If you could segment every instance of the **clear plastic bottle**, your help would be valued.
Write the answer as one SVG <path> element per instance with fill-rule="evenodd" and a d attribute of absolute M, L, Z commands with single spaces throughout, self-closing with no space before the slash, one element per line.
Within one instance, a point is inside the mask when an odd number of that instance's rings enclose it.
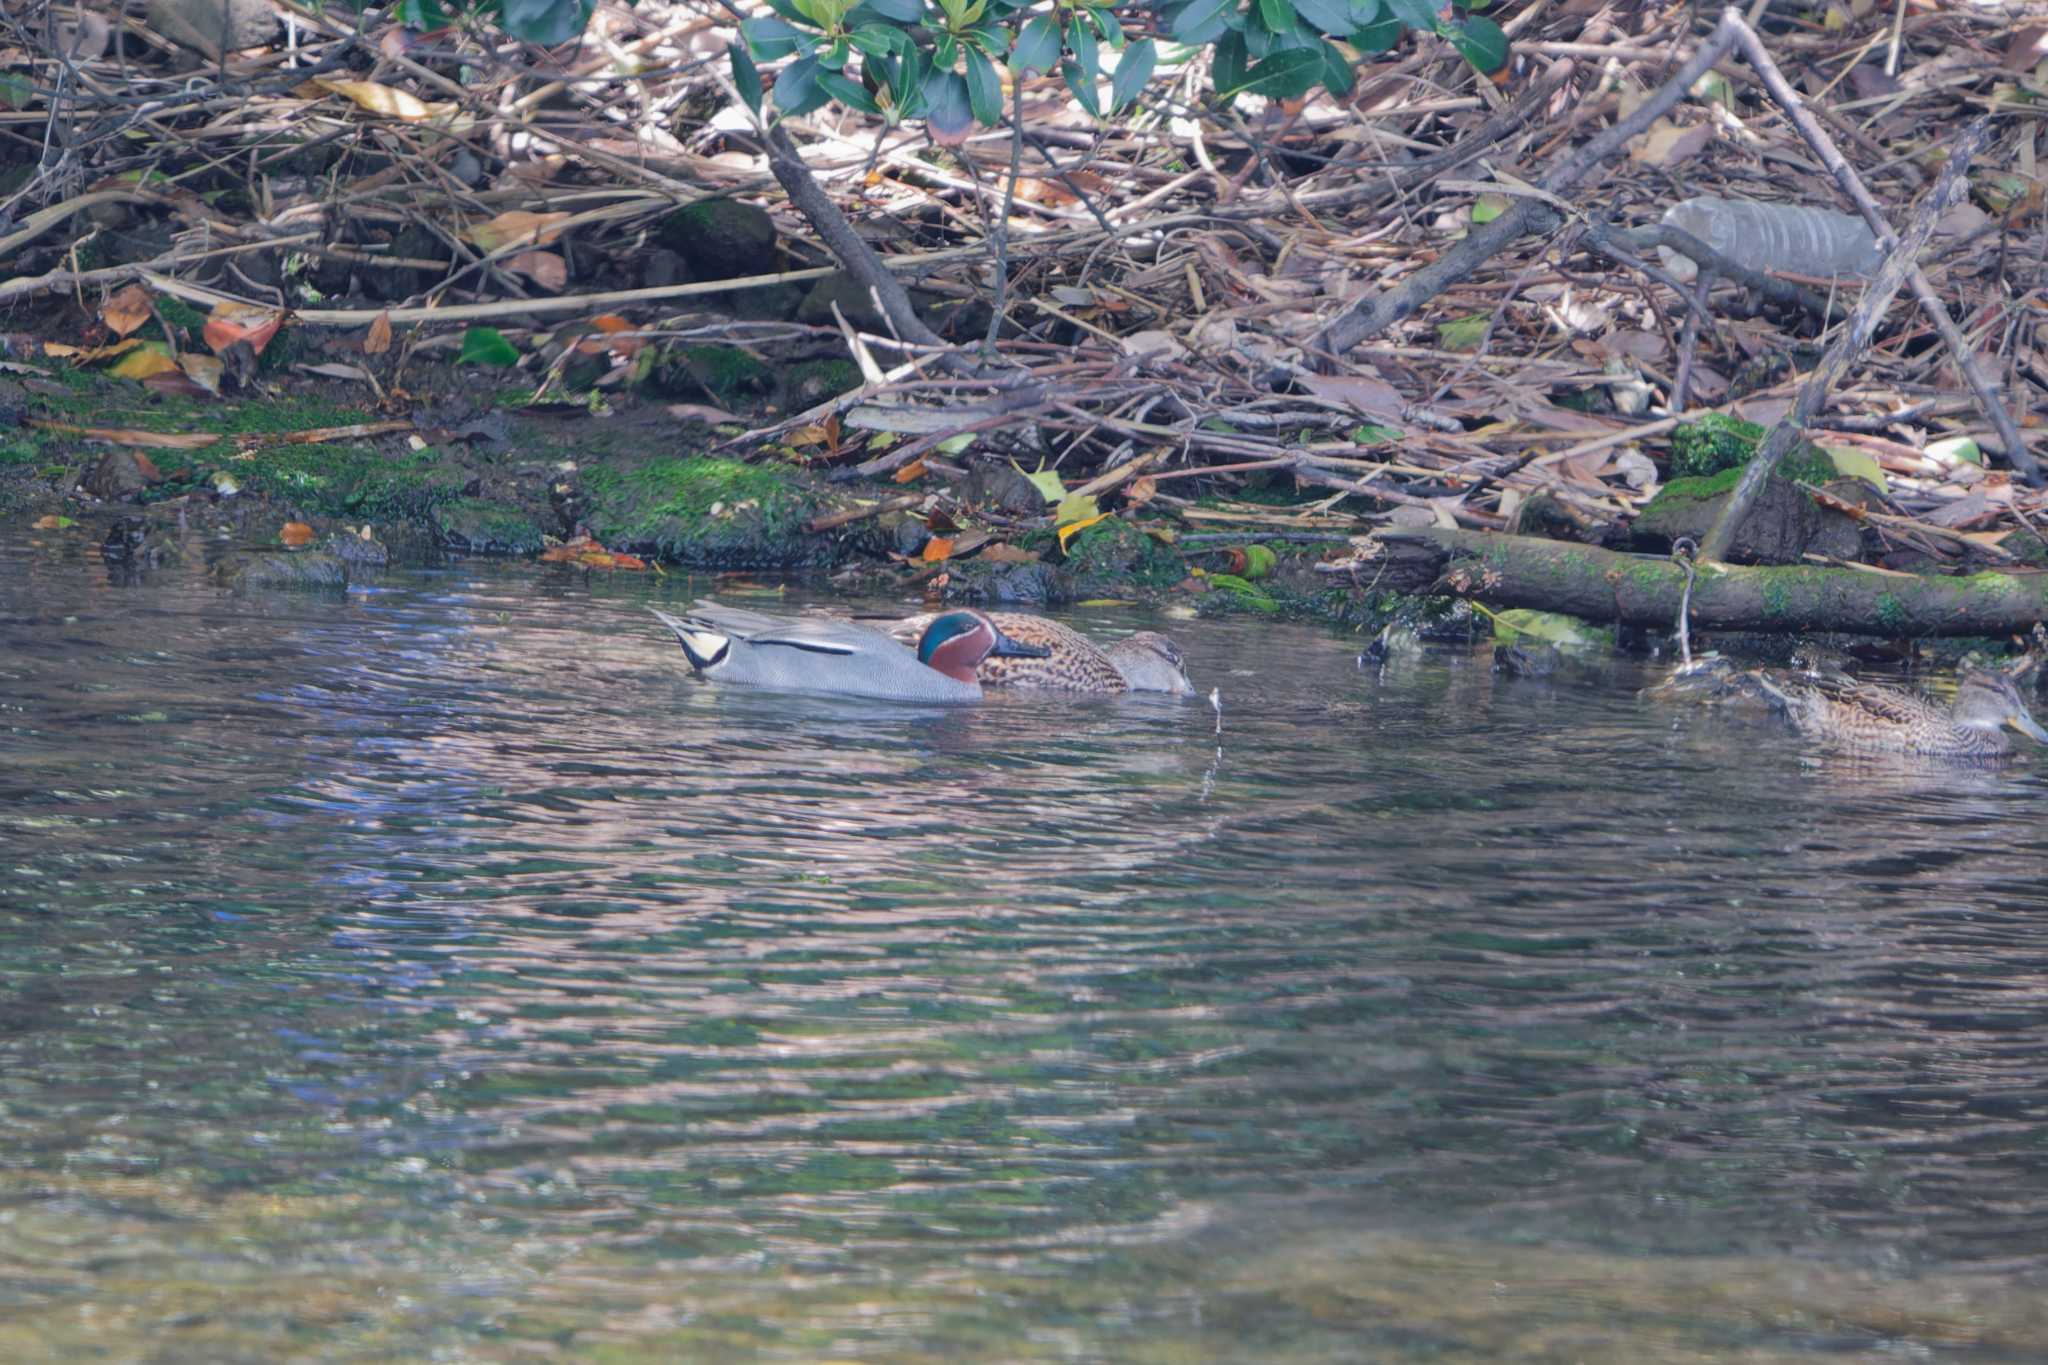
<path fill-rule="evenodd" d="M 1668 208 L 1662 221 L 1689 233 L 1734 262 L 1752 269 L 1820 277 L 1874 274 L 1882 261 L 1873 232 L 1861 219 L 1823 208 L 1696 197 Z M 1665 267 L 1681 280 L 1690 281 L 1697 276 L 1696 263 L 1670 247 L 1658 247 Z"/>

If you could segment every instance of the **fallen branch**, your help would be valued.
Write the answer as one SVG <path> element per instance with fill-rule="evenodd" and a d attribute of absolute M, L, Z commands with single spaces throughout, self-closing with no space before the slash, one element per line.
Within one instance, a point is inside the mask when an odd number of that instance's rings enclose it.
<path fill-rule="evenodd" d="M 1701 564 L 1692 590 L 1688 620 L 1693 628 L 1778 633 L 1825 630 L 1895 637 L 1994 635 L 2023 632 L 2048 619 L 2048 572 L 2024 571 L 1949 577 L 1885 574 L 1865 570 L 1806 567 L 1734 567 Z M 1317 566 L 1323 572 L 1370 573 L 1379 587 L 1398 591 L 1467 597 L 1498 608 L 1529 608 L 1668 631 L 1675 626 L 1686 589 L 1686 569 L 1669 559 L 1630 555 L 1557 541 L 1438 528 L 1386 528 L 1368 538 L 1364 552 L 1352 560 Z"/>

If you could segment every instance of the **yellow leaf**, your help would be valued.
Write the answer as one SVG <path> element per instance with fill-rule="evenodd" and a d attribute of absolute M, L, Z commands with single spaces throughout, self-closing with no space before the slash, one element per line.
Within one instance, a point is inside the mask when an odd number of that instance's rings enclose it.
<path fill-rule="evenodd" d="M 409 93 L 371 81 L 341 79 L 323 76 L 314 78 L 311 84 L 325 91 L 345 97 L 367 111 L 414 122 L 426 121 L 450 110 L 452 105 L 429 105 Z"/>
<path fill-rule="evenodd" d="M 1097 515 L 1059 527 L 1057 532 L 1060 548 L 1064 553 L 1071 538 L 1089 527 L 1109 517 L 1111 513 L 1098 513 Z"/>
<path fill-rule="evenodd" d="M 501 214 L 489 221 L 471 226 L 463 235 L 487 252 L 494 252 L 506 246 L 522 243 L 538 246 L 552 244 L 560 234 L 552 229 L 572 216 L 566 212 L 538 213 L 522 210 L 512 210 Z"/>
<path fill-rule="evenodd" d="M 107 371 L 118 377 L 136 380 L 143 380 L 158 374 L 179 371 L 178 363 L 170 354 L 167 348 L 157 343 L 147 343 L 131 351 Z"/>
<path fill-rule="evenodd" d="M 217 396 L 220 392 L 224 368 L 223 362 L 215 357 L 189 352 L 178 357 L 178 364 L 188 378 L 209 394 Z"/>

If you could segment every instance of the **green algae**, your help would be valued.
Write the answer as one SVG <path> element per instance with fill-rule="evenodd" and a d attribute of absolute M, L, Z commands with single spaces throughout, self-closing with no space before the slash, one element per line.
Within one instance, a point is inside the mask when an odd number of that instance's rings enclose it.
<path fill-rule="evenodd" d="M 797 471 L 788 467 L 697 456 L 674 458 L 658 457 L 630 467 L 601 466 L 584 472 L 581 489 L 588 503 L 586 520 L 593 535 L 610 548 L 653 554 L 681 563 L 721 568 L 791 568 L 827 563 L 835 551 L 832 539 L 808 534 L 803 524 L 818 511 L 821 500 Z"/>

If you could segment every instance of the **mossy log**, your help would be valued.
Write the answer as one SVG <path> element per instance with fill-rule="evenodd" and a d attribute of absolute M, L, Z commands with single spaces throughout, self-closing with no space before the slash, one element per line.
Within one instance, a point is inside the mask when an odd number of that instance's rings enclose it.
<path fill-rule="evenodd" d="M 2027 570 L 1956 577 L 1908 576 L 1810 566 L 1738 567 L 1699 565 L 1689 608 L 1693 628 L 1772 632 L 1834 631 L 1895 637 L 1993 635 L 2024 631 L 2048 618 L 2048 572 Z M 1672 630 L 1686 585 L 1685 569 L 1671 560 L 1628 555 L 1577 544 L 1447 528 L 1391 528 L 1374 535 L 1377 557 L 1358 566 L 1359 577 L 1401 592 L 1465 596 L 1499 608 L 1532 608 L 1597 620 Z"/>

